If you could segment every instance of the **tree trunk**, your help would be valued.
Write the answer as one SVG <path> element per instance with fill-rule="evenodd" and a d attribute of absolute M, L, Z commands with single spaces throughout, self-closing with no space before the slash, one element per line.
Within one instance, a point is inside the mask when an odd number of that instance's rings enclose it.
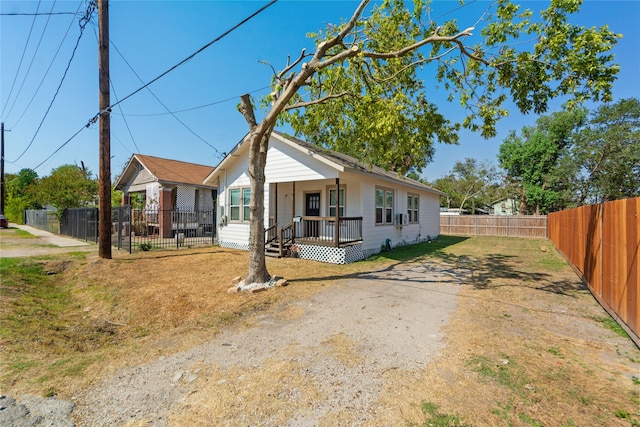
<path fill-rule="evenodd" d="M 250 137 L 249 168 L 249 174 L 251 186 L 250 205 L 250 213 L 251 217 L 250 224 L 249 247 L 249 271 L 245 283 L 264 283 L 271 279 L 266 267 L 265 250 L 264 203 L 265 170 L 266 158 L 266 151 L 262 152 L 261 147 L 266 144 L 255 137 Z M 270 132 L 262 138 L 268 140 Z"/>
<path fill-rule="evenodd" d="M 520 201 L 520 215 L 526 215 L 527 208 L 526 199 L 526 195 L 524 187 L 523 186 L 521 190 Z"/>
<path fill-rule="evenodd" d="M 244 283 L 264 283 L 271 279 L 266 267 L 265 250 L 264 205 L 265 169 L 269 139 L 274 126 L 268 126 L 265 133 L 261 131 L 260 126 L 264 126 L 264 121 L 261 125 L 257 124 L 249 95 L 242 95 L 239 109 L 249 126 L 249 167 L 248 172 L 251 186 L 250 203 L 249 263 L 249 271 Z"/>

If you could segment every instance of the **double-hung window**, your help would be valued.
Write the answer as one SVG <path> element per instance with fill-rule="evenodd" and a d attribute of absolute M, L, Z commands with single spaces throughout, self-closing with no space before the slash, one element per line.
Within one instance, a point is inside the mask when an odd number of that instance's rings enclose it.
<path fill-rule="evenodd" d="M 248 188 L 243 188 L 242 191 L 242 200 L 243 212 L 243 216 L 242 220 L 245 221 L 249 221 L 250 219 L 250 202 L 251 190 Z"/>
<path fill-rule="evenodd" d="M 379 188 L 376 188 L 375 192 L 376 194 L 376 224 L 393 224 L 393 217 L 394 209 L 393 211 L 394 201 L 394 192 L 391 190 Z"/>
<path fill-rule="evenodd" d="M 339 191 L 339 195 L 336 199 L 336 188 L 329 188 L 329 217 L 336 217 L 336 208 L 338 208 L 338 213 L 340 217 L 344 217 L 345 213 L 345 189 L 340 187 Z"/>
<path fill-rule="evenodd" d="M 408 223 L 419 223 L 419 196 L 409 194 L 407 201 L 407 207 Z"/>
<path fill-rule="evenodd" d="M 248 188 L 229 189 L 229 221 L 249 221 L 250 217 L 250 189 Z"/>

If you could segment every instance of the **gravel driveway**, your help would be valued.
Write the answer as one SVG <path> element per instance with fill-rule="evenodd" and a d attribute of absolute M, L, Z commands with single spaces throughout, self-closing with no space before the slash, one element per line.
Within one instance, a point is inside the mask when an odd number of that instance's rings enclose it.
<path fill-rule="evenodd" d="M 127 368 L 84 391 L 74 399 L 76 406 L 73 414 L 79 426 L 123 425 L 129 423 L 158 426 L 179 425 L 184 413 L 194 411 L 229 390 L 260 389 L 257 383 L 270 375 L 267 367 L 280 360 L 296 371 L 295 385 L 286 390 L 286 410 L 264 408 L 245 400 L 237 402 L 232 416 L 217 418 L 219 414 L 201 414 L 201 425 L 274 425 L 299 426 L 318 425 L 320 421 L 331 419 L 332 413 L 346 409 L 358 415 L 356 425 L 367 425 L 374 421 L 380 408 L 378 399 L 389 370 L 413 371 L 424 367 L 441 346 L 441 329 L 455 309 L 459 278 L 447 270 L 420 264 L 399 264 L 392 268 L 353 278 L 305 300 L 297 301 L 268 314 L 261 315 L 256 325 L 248 329 L 231 328 L 203 345 L 144 364 Z M 300 388 L 300 384 L 315 389 L 312 405 L 304 396 L 308 393 Z M 273 383 L 273 388 L 282 389 L 282 384 Z M 283 312 L 299 314 L 283 317 Z"/>

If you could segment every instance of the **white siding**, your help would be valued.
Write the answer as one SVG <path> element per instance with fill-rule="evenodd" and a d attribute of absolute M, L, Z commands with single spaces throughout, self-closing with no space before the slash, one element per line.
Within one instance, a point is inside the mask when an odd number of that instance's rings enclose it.
<path fill-rule="evenodd" d="M 277 204 L 277 210 L 276 217 L 277 221 L 280 226 L 286 225 L 291 222 L 294 215 L 293 210 L 293 202 L 294 198 L 293 191 L 293 183 L 289 182 L 287 183 L 277 183 L 277 192 L 276 189 L 276 184 L 271 184 L 270 189 L 271 189 L 270 193 L 272 194 L 270 206 L 270 212 L 275 212 Z M 278 199 L 277 203 L 275 203 L 276 192 Z"/>
<path fill-rule="evenodd" d="M 439 235 L 439 196 L 430 192 L 403 185 L 399 183 L 392 183 L 371 177 L 361 177 L 361 184 L 363 227 L 363 253 L 367 256 L 377 252 L 384 246 L 388 238 L 392 247 L 399 245 L 414 243 L 425 240 L 429 237 L 433 238 Z M 407 197 L 409 193 L 419 195 L 419 223 L 406 225 L 401 227 L 387 224 L 375 225 L 375 190 L 377 186 L 394 190 L 394 216 L 399 213 L 407 214 Z"/>
<path fill-rule="evenodd" d="M 234 247 L 244 249 L 248 249 L 249 229 L 249 223 L 233 223 L 229 221 L 228 190 L 232 188 L 249 187 L 250 185 L 248 174 L 248 159 L 245 157 L 237 157 L 235 162 L 231 163 L 219 176 L 220 181 L 218 187 L 218 241 L 224 246 Z M 266 199 L 264 203 L 269 203 Z"/>
<path fill-rule="evenodd" d="M 267 157 L 267 161 L 265 171 L 267 182 L 280 182 L 305 181 L 338 177 L 338 171 L 310 155 L 306 154 L 275 139 L 271 139 Z"/>
<path fill-rule="evenodd" d="M 272 138 L 267 158 L 265 196 L 265 226 L 269 225 L 269 215 L 274 213 L 276 204 L 270 195 L 275 194 L 275 183 L 278 183 L 277 197 L 278 223 L 283 226 L 295 215 L 305 215 L 305 193 L 319 192 L 321 196 L 320 216 L 328 216 L 328 190 L 335 187 L 338 176 L 340 186 L 346 188 L 346 217 L 363 217 L 363 236 L 362 253 L 366 256 L 379 252 L 389 238 L 392 247 L 436 237 L 439 233 L 439 196 L 428 191 L 383 178 L 356 173 L 342 173 L 310 155 L 302 152 Z M 375 225 L 375 192 L 376 186 L 394 190 L 394 213 L 407 214 L 407 193 L 418 195 L 420 200 L 419 223 L 398 227 L 394 225 Z M 227 204 L 228 188 L 249 187 L 247 152 L 243 150 L 243 154 L 238 153 L 228 165 L 226 170 L 217 169 L 219 180 L 218 187 L 218 198 L 220 217 L 230 214 Z M 218 229 L 220 245 L 248 249 L 249 227 L 247 223 L 228 223 Z M 294 187 L 295 189 L 295 206 L 291 209 Z"/>

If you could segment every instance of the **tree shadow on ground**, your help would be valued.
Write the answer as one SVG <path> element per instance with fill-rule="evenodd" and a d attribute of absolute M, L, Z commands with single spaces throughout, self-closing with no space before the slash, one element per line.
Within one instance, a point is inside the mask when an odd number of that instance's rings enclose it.
<path fill-rule="evenodd" d="M 352 278 L 363 280 L 384 280 L 388 282 L 398 282 L 404 285 L 434 282 L 446 282 L 472 286 L 478 290 L 496 289 L 502 287 L 525 287 L 539 291 L 574 297 L 576 292 L 588 292 L 587 288 L 578 278 L 566 277 L 543 271 L 535 271 L 532 267 L 524 265 L 524 261 L 516 255 L 490 254 L 473 256 L 467 255 L 458 256 L 445 251 L 446 248 L 465 241 L 468 237 L 452 236 L 441 236 L 437 240 L 417 244 L 398 247 L 391 251 L 378 254 L 361 262 L 395 261 L 385 267 L 365 272 L 304 279 L 295 281 L 339 280 Z M 424 275 L 416 274 L 405 274 L 408 265 L 424 269 Z"/>
<path fill-rule="evenodd" d="M 526 287 L 552 293 L 569 296 L 575 296 L 575 291 L 587 291 L 586 286 L 576 278 L 561 278 L 551 273 L 534 271 L 528 268 L 521 268 L 517 263 L 518 257 L 498 254 L 488 254 L 481 257 L 467 258 L 458 262 L 458 266 L 471 270 L 471 283 L 477 290 L 492 289 L 508 286 Z"/>

